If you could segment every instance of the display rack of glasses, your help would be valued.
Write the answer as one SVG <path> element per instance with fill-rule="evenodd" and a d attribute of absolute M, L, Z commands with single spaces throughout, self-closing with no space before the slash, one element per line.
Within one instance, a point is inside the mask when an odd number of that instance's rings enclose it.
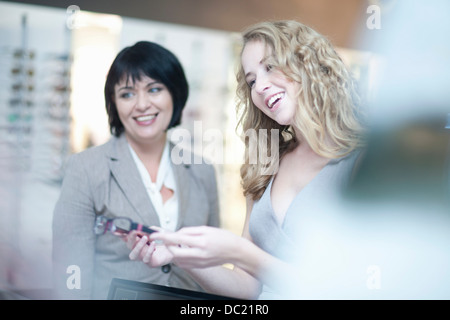
<path fill-rule="evenodd" d="M 70 55 L 66 53 L 60 54 L 51 54 L 47 53 L 37 57 L 36 72 L 40 80 L 35 82 L 35 90 L 33 122 L 33 130 L 30 159 L 31 161 L 30 171 L 34 176 L 47 182 L 58 183 L 62 182 L 62 166 L 65 159 L 70 154 L 70 130 L 71 126 L 70 105 L 70 74 L 71 60 Z"/>
<path fill-rule="evenodd" d="M 0 165 L 3 171 L 18 174 L 29 174 L 34 177 L 49 183 L 60 183 L 62 179 L 62 165 L 70 150 L 70 129 L 71 125 L 70 106 L 70 78 L 71 58 L 69 53 L 45 53 L 17 48 L 0 48 Z"/>
<path fill-rule="evenodd" d="M 0 255 L 5 258 L 0 262 L 0 288 L 16 288 L 29 285 L 29 273 L 22 270 L 34 256 L 31 251 L 47 253 L 44 247 L 47 242 L 47 234 L 36 232 L 32 235 L 28 232 L 31 225 L 41 227 L 46 231 L 50 205 L 46 205 L 49 199 L 53 200 L 54 190 L 58 190 L 63 178 L 62 168 L 65 160 L 71 152 L 70 133 L 72 120 L 70 114 L 70 85 L 72 60 L 70 53 L 70 41 L 71 31 L 64 25 L 60 26 L 66 30 L 64 42 L 59 41 L 57 46 L 51 45 L 57 49 L 51 49 L 45 41 L 40 45 L 43 34 L 38 31 L 28 33 L 27 16 L 25 13 L 17 25 L 21 27 L 20 38 L 11 36 L 9 44 L 5 43 L 0 46 Z M 28 243 L 32 238 L 41 244 L 30 247 Z M 25 241 L 21 241 L 23 232 L 28 234 Z M 55 31 L 59 27 L 55 23 Z M 47 258 L 43 255 L 41 261 Z M 15 28 L 11 27 L 15 34 Z"/>
<path fill-rule="evenodd" d="M 0 128 L 1 163 L 8 168 L 8 171 L 17 172 L 29 171 L 29 149 L 31 145 L 33 110 L 33 87 L 34 74 L 33 61 L 35 56 L 34 52 L 25 52 L 20 49 L 16 49 L 2 48 L 0 55 Z"/>

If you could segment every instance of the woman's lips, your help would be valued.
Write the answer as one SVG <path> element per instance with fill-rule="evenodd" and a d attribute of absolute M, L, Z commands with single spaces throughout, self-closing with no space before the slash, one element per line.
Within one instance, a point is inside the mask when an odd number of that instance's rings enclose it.
<path fill-rule="evenodd" d="M 266 100 L 266 104 L 269 109 L 273 110 L 274 106 L 282 99 L 284 98 L 285 94 L 284 92 L 280 92 L 280 93 L 275 94 L 270 97 Z"/>
<path fill-rule="evenodd" d="M 138 124 L 143 125 L 147 125 L 153 123 L 158 114 L 154 114 L 152 115 L 147 115 L 139 116 L 134 118 Z"/>

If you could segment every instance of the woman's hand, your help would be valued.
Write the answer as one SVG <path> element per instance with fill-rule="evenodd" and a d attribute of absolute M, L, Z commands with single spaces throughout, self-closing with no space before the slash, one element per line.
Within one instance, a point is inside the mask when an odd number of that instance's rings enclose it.
<path fill-rule="evenodd" d="M 127 242 L 127 246 L 131 251 L 128 257 L 132 260 L 140 260 L 142 261 L 151 267 L 159 267 L 172 262 L 173 256 L 171 252 L 167 249 L 165 245 L 156 243 L 155 241 L 150 241 L 147 235 L 142 235 L 135 231 L 131 231 L 124 240 Z"/>
<path fill-rule="evenodd" d="M 221 265 L 228 263 L 233 263 L 238 249 L 243 238 L 223 229 L 205 226 L 198 227 L 187 227 L 175 232 L 158 232 L 150 234 L 150 240 L 161 240 L 173 256 L 173 262 L 180 267 L 185 268 L 203 268 Z"/>

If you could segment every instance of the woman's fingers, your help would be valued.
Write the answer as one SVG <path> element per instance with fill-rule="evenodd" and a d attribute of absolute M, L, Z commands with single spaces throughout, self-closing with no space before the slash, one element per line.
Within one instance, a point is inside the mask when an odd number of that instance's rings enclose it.
<path fill-rule="evenodd" d="M 143 236 L 136 244 L 129 254 L 129 258 L 132 260 L 136 260 L 140 255 L 142 250 L 147 244 L 148 240 L 147 236 Z"/>
<path fill-rule="evenodd" d="M 201 245 L 201 237 L 198 237 L 203 235 L 207 229 L 204 227 L 187 227 L 180 230 L 176 232 L 157 232 L 150 235 L 150 240 L 155 240 L 162 241 L 166 245 L 184 246 L 195 247 Z"/>
<path fill-rule="evenodd" d="M 166 233 L 158 235 L 157 235 L 153 237 L 152 235 L 151 240 L 161 242 L 165 245 L 168 246 L 184 246 L 195 247 L 199 245 L 197 237 L 190 235 L 186 235 L 174 233 Z"/>
<path fill-rule="evenodd" d="M 148 263 L 151 261 L 152 255 L 155 249 L 155 242 L 151 242 L 142 258 L 142 261 L 147 264 Z"/>
<path fill-rule="evenodd" d="M 188 268 L 205 267 L 223 264 L 223 260 L 229 259 L 229 255 L 224 255 L 228 250 L 229 244 L 234 239 L 230 237 L 231 233 L 225 231 L 217 228 L 201 226 L 199 227 L 187 227 L 174 232 L 169 232 L 165 231 L 152 233 L 149 237 L 151 241 L 155 241 L 162 242 L 171 255 L 171 259 L 179 266 Z"/>
<path fill-rule="evenodd" d="M 133 249 L 134 244 L 135 242 L 136 234 L 132 231 L 125 237 L 123 239 L 126 243 L 127 246 L 130 250 Z"/>
<path fill-rule="evenodd" d="M 162 232 L 165 230 L 163 228 L 156 226 L 152 226 L 149 228 L 158 232 Z"/>

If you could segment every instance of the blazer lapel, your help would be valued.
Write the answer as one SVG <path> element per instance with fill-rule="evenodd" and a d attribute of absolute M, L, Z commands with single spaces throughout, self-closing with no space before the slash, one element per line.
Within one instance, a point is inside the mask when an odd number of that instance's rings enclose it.
<path fill-rule="evenodd" d="M 151 202 L 134 161 L 132 157 L 124 134 L 114 140 L 115 141 L 109 151 L 110 169 L 120 188 L 140 218 L 138 222 L 158 226 L 160 225 L 158 216 Z"/>
<path fill-rule="evenodd" d="M 179 213 L 177 225 L 177 229 L 181 228 L 183 224 L 184 219 L 185 215 L 188 210 L 190 190 L 190 179 L 189 175 L 190 165 L 186 164 L 175 164 L 171 161 L 172 167 L 174 171 L 174 174 L 177 186 L 178 198 L 178 203 Z M 170 147 L 170 151 L 169 156 L 171 160 L 173 158 L 171 156 L 174 146 L 171 142 Z"/>

